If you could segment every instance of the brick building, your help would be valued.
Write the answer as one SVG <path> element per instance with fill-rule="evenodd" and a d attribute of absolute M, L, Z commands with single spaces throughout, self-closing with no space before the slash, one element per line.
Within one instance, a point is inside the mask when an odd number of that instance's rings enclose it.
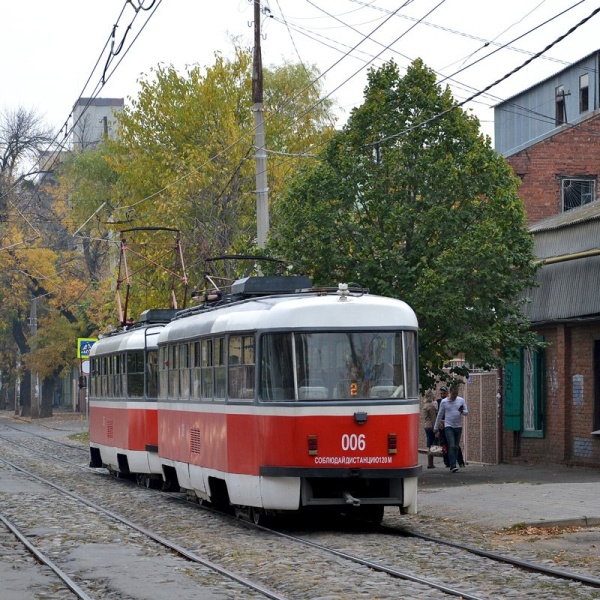
<path fill-rule="evenodd" d="M 600 467 L 600 297 L 598 293 L 600 276 L 600 205 L 597 201 L 597 182 L 600 171 L 600 51 L 595 51 L 562 71 L 498 105 L 495 110 L 496 149 L 504 155 L 521 180 L 520 192 L 535 243 L 535 254 L 543 265 L 538 276 L 539 287 L 529 291 L 531 302 L 524 308 L 534 330 L 547 345 L 540 353 L 524 347 L 518 361 L 507 365 L 503 378 L 503 418 L 502 457 L 505 462 L 539 461 Z"/>
<path fill-rule="evenodd" d="M 533 352 L 529 349 L 523 349 L 520 360 L 506 366 L 504 381 L 504 461 L 539 461 L 600 467 L 600 293 L 600 247 L 600 202 L 593 202 L 586 205 L 541 221 L 530 228 L 534 235 L 536 256 L 544 263 L 538 275 L 539 286 L 529 291 L 531 301 L 524 309 L 537 334 L 549 345 L 542 352 Z"/>
<path fill-rule="evenodd" d="M 530 224 L 596 200 L 598 175 L 600 171 L 600 49 L 541 82 L 497 105 L 494 110 L 495 149 L 504 155 L 521 180 L 520 195 L 524 200 L 528 220 Z"/>

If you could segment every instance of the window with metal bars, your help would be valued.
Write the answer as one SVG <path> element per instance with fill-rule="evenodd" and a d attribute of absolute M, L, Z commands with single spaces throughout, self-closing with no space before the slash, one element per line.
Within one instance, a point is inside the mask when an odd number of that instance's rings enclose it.
<path fill-rule="evenodd" d="M 595 178 L 563 178 L 561 181 L 561 192 L 563 211 L 567 211 L 584 205 L 596 200 L 595 185 L 596 183 Z"/>

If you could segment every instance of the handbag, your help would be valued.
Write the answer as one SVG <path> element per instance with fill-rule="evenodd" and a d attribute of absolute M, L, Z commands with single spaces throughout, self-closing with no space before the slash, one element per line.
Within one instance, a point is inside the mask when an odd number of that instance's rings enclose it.
<path fill-rule="evenodd" d="M 439 445 L 431 445 L 429 449 L 429 453 L 435 456 L 442 456 L 442 447 Z"/>

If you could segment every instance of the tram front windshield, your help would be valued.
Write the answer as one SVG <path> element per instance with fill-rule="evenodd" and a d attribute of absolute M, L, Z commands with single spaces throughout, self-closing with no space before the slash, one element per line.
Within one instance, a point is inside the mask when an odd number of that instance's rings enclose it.
<path fill-rule="evenodd" d="M 261 384 L 260 397 L 263 402 L 292 401 L 318 401 L 372 399 L 402 399 L 418 397 L 418 389 L 416 331 L 362 331 L 358 332 L 295 332 L 264 334 L 261 338 L 260 380 Z"/>

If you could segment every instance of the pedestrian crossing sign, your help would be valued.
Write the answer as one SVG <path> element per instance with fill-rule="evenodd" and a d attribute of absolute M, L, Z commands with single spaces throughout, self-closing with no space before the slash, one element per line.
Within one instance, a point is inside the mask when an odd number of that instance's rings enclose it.
<path fill-rule="evenodd" d="M 77 343 L 78 341 L 77 348 L 77 358 L 83 359 L 88 358 L 92 347 L 97 340 L 97 338 L 78 338 Z"/>

